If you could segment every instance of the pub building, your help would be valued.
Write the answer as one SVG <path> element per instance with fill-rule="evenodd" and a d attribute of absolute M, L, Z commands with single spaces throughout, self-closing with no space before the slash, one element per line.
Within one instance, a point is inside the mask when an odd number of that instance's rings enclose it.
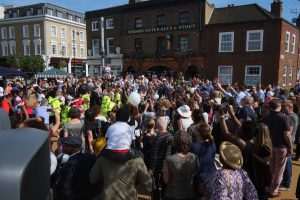
<path fill-rule="evenodd" d="M 163 75 L 169 75 L 181 72 L 187 76 L 192 76 L 195 74 L 201 74 L 204 66 L 204 26 L 209 22 L 209 18 L 213 11 L 213 6 L 204 0 L 154 0 L 146 1 L 130 0 L 128 4 L 114 7 L 86 12 L 87 42 L 88 55 L 87 60 L 90 70 L 96 73 L 100 69 L 104 69 L 108 64 L 112 71 L 117 73 L 124 72 L 130 72 L 134 74 L 146 74 L 150 77 L 152 74 Z M 103 23 L 100 22 L 102 17 Z M 100 35 L 104 35 L 103 39 Z M 119 48 L 119 52 L 115 51 Z"/>

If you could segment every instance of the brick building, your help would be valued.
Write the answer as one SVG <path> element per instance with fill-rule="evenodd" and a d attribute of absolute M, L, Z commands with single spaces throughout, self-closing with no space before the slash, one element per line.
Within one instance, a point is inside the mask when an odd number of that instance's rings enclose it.
<path fill-rule="evenodd" d="M 96 72 L 102 65 L 102 61 L 106 65 L 110 65 L 115 72 L 128 71 L 140 73 L 146 73 L 150 76 L 152 73 L 161 74 L 167 74 L 177 72 L 182 72 L 188 75 L 199 73 L 204 66 L 204 26 L 208 21 L 214 8 L 204 0 L 162 0 L 140 1 L 134 0 L 125 5 L 104 9 L 86 12 L 87 34 L 88 62 L 91 69 Z M 120 52 L 115 51 L 118 46 Z M 102 16 L 104 23 L 101 23 Z M 104 37 L 100 37 L 103 33 Z"/>
<path fill-rule="evenodd" d="M 68 64 L 67 71 L 78 74 L 82 73 L 84 75 L 86 60 L 86 30 L 84 14 L 80 13 L 48 3 L 39 3 L 41 4 L 36 4 L 5 9 L 4 18 L 0 20 L 0 28 L 1 32 L 0 37 L 1 44 L 0 53 L 0 57 L 4 58 L 10 55 L 23 55 L 25 56 L 40 55 L 44 58 L 46 69 L 47 69 L 51 66 L 58 66 L 61 61 L 63 60 Z"/>
<path fill-rule="evenodd" d="M 298 62 L 299 56 L 299 29 L 291 23 L 282 18 L 282 4 L 281 0 L 275 0 L 271 5 L 271 12 L 265 9 L 256 4 L 237 6 L 230 5 L 224 8 L 215 8 L 208 24 L 205 28 L 205 41 L 206 45 L 205 70 L 208 78 L 220 78 L 223 84 L 234 83 L 243 83 L 248 86 L 257 84 L 259 81 L 264 84 L 273 83 L 286 87 L 291 87 L 299 77 L 299 66 Z"/>

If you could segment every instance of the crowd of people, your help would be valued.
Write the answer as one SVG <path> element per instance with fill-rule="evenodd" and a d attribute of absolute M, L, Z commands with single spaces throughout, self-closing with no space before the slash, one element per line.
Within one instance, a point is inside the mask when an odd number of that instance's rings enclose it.
<path fill-rule="evenodd" d="M 57 159 L 57 165 L 51 176 L 51 199 L 64 200 L 91 200 L 95 199 L 108 200 L 120 200 L 137 199 L 138 194 L 150 195 L 153 200 L 190 200 L 207 199 L 218 200 L 223 199 L 250 200 L 280 197 L 282 191 L 291 190 L 292 160 L 300 160 L 300 125 L 298 128 L 300 111 L 300 81 L 292 89 L 285 89 L 275 85 L 262 86 L 261 84 L 247 88 L 241 84 L 223 85 L 220 80 L 201 80 L 198 76 L 187 80 L 180 73 L 175 77 L 164 76 L 158 77 L 134 76 L 129 74 L 123 77 L 115 76 L 99 78 L 84 77 L 80 79 L 71 77 L 36 80 L 27 85 L 20 79 L 3 80 L 0 88 L 1 106 L 9 115 L 12 128 L 30 127 L 48 131 L 52 158 Z M 296 197 L 300 198 L 300 184 L 297 188 Z"/>

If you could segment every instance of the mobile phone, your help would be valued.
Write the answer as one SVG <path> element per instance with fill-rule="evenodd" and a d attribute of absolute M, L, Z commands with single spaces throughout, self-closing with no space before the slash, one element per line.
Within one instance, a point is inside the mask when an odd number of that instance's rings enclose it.
<path fill-rule="evenodd" d="M 50 108 L 46 110 L 48 111 L 46 112 L 52 112 L 52 109 Z"/>
<path fill-rule="evenodd" d="M 22 109 L 22 106 L 17 106 L 17 109 Z"/>

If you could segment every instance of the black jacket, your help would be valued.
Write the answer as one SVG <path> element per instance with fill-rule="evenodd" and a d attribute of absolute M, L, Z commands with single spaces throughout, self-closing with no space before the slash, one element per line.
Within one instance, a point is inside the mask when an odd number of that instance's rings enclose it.
<path fill-rule="evenodd" d="M 63 166 L 61 170 L 58 185 L 58 194 L 59 200 L 91 200 L 96 194 L 97 189 L 95 185 L 91 185 L 89 182 L 89 175 L 90 171 L 94 164 L 97 159 L 93 156 L 88 154 L 78 153 L 69 158 L 69 159 Z"/>
<path fill-rule="evenodd" d="M 101 97 L 94 91 L 92 91 L 90 99 L 90 107 L 92 107 L 96 105 L 99 105 L 100 107 L 101 103 Z"/>

